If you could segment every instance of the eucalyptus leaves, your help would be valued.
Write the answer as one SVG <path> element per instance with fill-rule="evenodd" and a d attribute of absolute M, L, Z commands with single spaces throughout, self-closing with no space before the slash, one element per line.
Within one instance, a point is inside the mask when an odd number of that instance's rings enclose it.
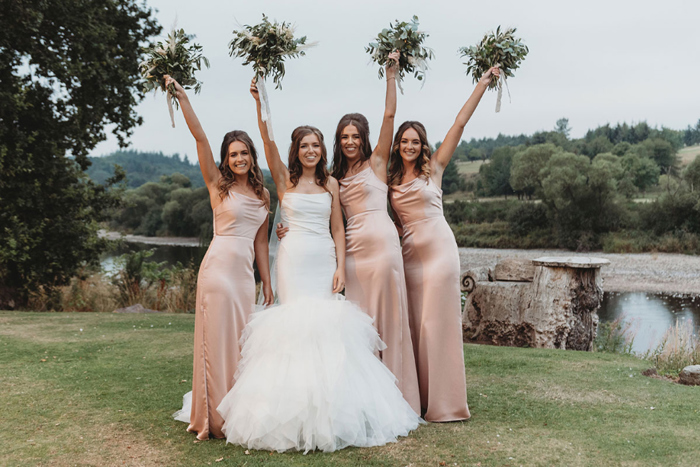
<path fill-rule="evenodd" d="M 270 22 L 264 13 L 262 22 L 254 26 L 244 25 L 242 29 L 233 32 L 234 38 L 229 44 L 229 56 L 244 58 L 243 65 L 252 64 L 256 74 L 265 78 L 272 76 L 277 89 L 281 89 L 281 81 L 285 74 L 284 58 L 296 58 L 305 55 L 305 49 L 312 47 L 316 43 L 306 44 L 306 36 L 296 39 L 294 37 L 294 27 L 287 22 Z"/>
<path fill-rule="evenodd" d="M 178 102 L 175 96 L 176 92 L 172 85 L 166 90 L 164 75 L 168 74 L 178 82 L 185 89 L 194 88 L 196 94 L 200 91 L 202 83 L 195 78 L 195 71 L 201 70 L 202 62 L 208 69 L 210 61 L 202 55 L 202 47 L 197 44 L 188 45 L 194 36 L 188 36 L 183 29 L 177 29 L 173 28 L 165 42 L 159 42 L 153 46 L 144 50 L 147 58 L 139 66 L 141 75 L 144 80 L 144 92 L 160 90 L 167 93 L 167 100 L 173 128 L 175 125 L 174 120 L 173 103 L 178 109 Z"/>
<path fill-rule="evenodd" d="M 515 37 L 516 28 L 510 28 L 501 33 L 500 25 L 495 31 L 485 35 L 477 46 L 459 48 L 462 57 L 468 57 L 467 66 L 467 75 L 471 74 L 475 83 L 479 81 L 482 75 L 493 66 L 499 66 L 501 71 L 501 79 L 493 77 L 488 89 L 498 88 L 496 112 L 500 111 L 503 84 L 507 85 L 506 78 L 515 76 L 513 71 L 517 70 L 529 51 L 528 47 L 521 43 L 521 39 Z"/>
<path fill-rule="evenodd" d="M 380 65 L 378 75 L 380 79 L 384 77 L 384 67 L 387 63 L 389 54 L 398 50 L 400 54 L 397 85 L 403 94 L 401 83 L 406 73 L 413 73 L 418 80 L 423 81 L 427 67 L 427 60 L 434 58 L 433 50 L 423 45 L 427 34 L 418 30 L 418 17 L 414 15 L 410 22 L 400 22 L 396 20 L 394 24 L 390 24 L 390 28 L 382 30 L 374 41 L 364 48 L 371 56 L 372 60 Z"/>
<path fill-rule="evenodd" d="M 281 81 L 285 74 L 284 58 L 296 58 L 305 55 L 305 49 L 313 47 L 315 43 L 306 44 L 306 36 L 294 39 L 294 27 L 288 23 L 270 22 L 264 13 L 262 22 L 252 26 L 244 25 L 241 30 L 233 31 L 234 37 L 229 44 L 229 56 L 244 58 L 243 65 L 252 64 L 257 78 L 256 82 L 260 93 L 262 108 L 262 120 L 266 122 L 270 139 L 274 140 L 270 118 L 269 101 L 264 81 L 267 77 L 272 76 L 276 89 L 282 89 Z"/>

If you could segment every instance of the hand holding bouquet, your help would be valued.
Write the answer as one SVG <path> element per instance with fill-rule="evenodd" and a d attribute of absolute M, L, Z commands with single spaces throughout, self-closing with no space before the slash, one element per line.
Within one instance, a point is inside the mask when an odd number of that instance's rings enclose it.
<path fill-rule="evenodd" d="M 486 71 L 495 66 L 499 67 L 501 71 L 500 79 L 494 75 L 487 89 L 498 89 L 496 112 L 500 111 L 503 84 L 507 85 L 506 78 L 515 76 L 513 71 L 517 70 L 529 51 L 528 47 L 521 43 L 521 40 L 515 37 L 516 28 L 511 28 L 502 33 L 499 26 L 496 31 L 485 35 L 481 42 L 475 46 L 460 48 L 461 56 L 468 57 L 467 68 L 467 74 L 471 76 L 476 84 Z"/>
<path fill-rule="evenodd" d="M 427 60 L 432 59 L 434 55 L 433 51 L 423 45 L 427 34 L 418 30 L 418 16 L 413 16 L 410 22 L 399 22 L 398 20 L 387 29 L 383 29 L 378 35 L 374 42 L 370 43 L 365 49 L 371 56 L 372 60 L 380 65 L 378 75 L 380 79 L 384 77 L 384 68 L 387 64 L 391 67 L 396 66 L 389 56 L 393 52 L 397 51 L 401 54 L 398 63 L 398 78 L 397 83 L 403 95 L 401 83 L 406 73 L 413 73 L 418 80 L 423 81 L 427 67 Z"/>
<path fill-rule="evenodd" d="M 264 13 L 262 23 L 252 26 L 244 25 L 241 30 L 233 31 L 234 37 L 229 44 L 230 56 L 244 58 L 243 65 L 252 64 L 257 78 L 257 86 L 260 90 L 262 110 L 262 120 L 268 123 L 268 132 L 273 140 L 270 119 L 269 102 L 263 80 L 272 75 L 275 87 L 281 89 L 281 81 L 285 74 L 284 58 L 296 58 L 305 55 L 305 50 L 315 45 L 315 43 L 306 44 L 306 36 L 294 39 L 294 26 L 284 22 L 270 22 Z"/>
<path fill-rule="evenodd" d="M 139 65 L 141 75 L 144 80 L 144 92 L 160 90 L 166 92 L 168 105 L 173 129 L 175 125 L 174 120 L 173 103 L 178 109 L 178 102 L 176 98 L 176 89 L 171 85 L 167 87 L 164 75 L 168 75 L 181 84 L 184 89 L 194 88 L 196 94 L 200 91 L 202 83 L 195 78 L 194 73 L 201 70 L 202 61 L 208 69 L 210 61 L 202 55 L 202 47 L 198 44 L 187 45 L 194 36 L 187 36 L 183 29 L 173 29 L 165 42 L 160 42 L 145 50 L 147 59 Z"/>

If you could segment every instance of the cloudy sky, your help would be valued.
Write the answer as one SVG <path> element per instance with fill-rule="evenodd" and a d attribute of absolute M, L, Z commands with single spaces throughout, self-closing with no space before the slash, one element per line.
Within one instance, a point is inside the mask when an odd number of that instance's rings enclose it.
<path fill-rule="evenodd" d="M 258 23 L 263 12 L 274 19 L 296 23 L 297 33 L 320 43 L 304 57 L 288 61 L 282 90 L 272 90 L 270 96 L 276 140 L 283 153 L 288 149 L 290 132 L 298 125 L 308 124 L 320 127 L 330 148 L 337 120 L 347 112 L 361 112 L 368 117 L 374 142 L 380 128 L 385 88 L 363 47 L 394 19 L 408 20 L 413 14 L 419 15 L 421 28 L 430 35 L 426 43 L 436 51 L 424 87 L 408 76 L 398 103 L 397 124 L 408 119 L 424 122 L 431 142 L 441 141 L 473 87 L 458 53 L 458 47 L 476 44 L 484 34 L 499 25 L 515 27 L 531 52 L 509 84 L 512 104 L 505 98 L 500 114 L 494 112 L 496 92 L 488 92 L 466 128 L 464 139 L 551 130 L 559 117 L 569 118 L 573 137 L 581 137 L 588 129 L 607 123 L 646 121 L 652 125 L 681 129 L 700 120 L 700 36 L 697 32 L 700 4 L 697 0 L 588 0 L 584 1 L 518 0 L 487 1 L 441 0 L 354 0 L 350 1 L 308 0 L 231 1 L 227 0 L 147 0 L 166 31 L 175 21 L 201 44 L 212 65 L 197 75 L 204 82 L 201 94 L 190 96 L 216 155 L 225 132 L 243 128 L 261 145 L 256 123 L 254 102 L 248 91 L 253 70 L 228 56 L 228 44 L 237 25 Z M 144 120 L 131 139 L 132 149 L 185 154 L 192 160 L 196 160 L 195 143 L 178 111 L 175 130 L 171 128 L 164 95 L 150 95 L 137 107 Z M 95 149 L 92 155 L 104 155 L 117 149 L 116 138 L 111 137 Z"/>

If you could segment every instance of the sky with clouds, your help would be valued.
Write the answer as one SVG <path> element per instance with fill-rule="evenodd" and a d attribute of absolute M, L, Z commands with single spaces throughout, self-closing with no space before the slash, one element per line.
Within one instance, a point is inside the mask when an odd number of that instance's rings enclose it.
<path fill-rule="evenodd" d="M 409 75 L 398 100 L 397 125 L 406 119 L 424 122 L 431 143 L 442 140 L 473 87 L 457 48 L 476 44 L 484 34 L 499 25 L 518 28 L 517 32 L 531 52 L 509 83 L 512 102 L 505 95 L 501 113 L 495 113 L 496 92 L 488 92 L 467 126 L 464 139 L 550 130 L 561 116 L 569 119 L 573 137 L 582 137 L 588 129 L 607 123 L 647 121 L 651 125 L 682 129 L 700 120 L 700 36 L 697 32 L 700 4 L 697 0 L 648 1 L 614 0 L 561 1 L 541 0 L 464 1 L 304 0 L 235 1 L 147 0 L 167 33 L 174 21 L 203 46 L 212 66 L 197 75 L 204 82 L 201 93 L 190 97 L 216 155 L 225 132 L 235 129 L 247 130 L 261 148 L 256 122 L 254 102 L 248 91 L 253 71 L 227 55 L 232 32 L 242 24 L 256 24 L 265 12 L 270 18 L 295 23 L 297 33 L 320 43 L 303 57 L 289 61 L 281 92 L 268 85 L 276 140 L 282 152 L 287 150 L 292 129 L 305 123 L 321 128 L 330 150 L 337 122 L 344 113 L 361 112 L 369 119 L 373 142 L 378 135 L 383 111 L 385 87 L 364 48 L 379 31 L 395 19 L 406 20 L 418 14 L 422 30 L 429 34 L 426 44 L 435 50 L 424 86 Z M 150 93 L 136 109 L 145 121 L 130 138 L 132 149 L 184 154 L 196 161 L 195 144 L 179 111 L 176 115 L 176 128 L 172 129 L 164 95 Z M 102 156 L 118 149 L 116 138 L 111 136 L 91 153 Z"/>

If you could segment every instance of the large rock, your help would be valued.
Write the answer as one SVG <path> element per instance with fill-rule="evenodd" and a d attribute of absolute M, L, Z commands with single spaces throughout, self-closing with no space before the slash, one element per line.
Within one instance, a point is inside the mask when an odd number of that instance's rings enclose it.
<path fill-rule="evenodd" d="M 140 304 L 136 304 L 131 306 L 117 309 L 112 312 L 116 313 L 159 313 L 159 311 L 145 308 Z"/>
<path fill-rule="evenodd" d="M 499 281 L 533 282 L 535 271 L 535 266 L 531 259 L 510 258 L 502 261 L 497 264 L 494 269 L 494 280 Z"/>
<path fill-rule="evenodd" d="M 679 377 L 679 383 L 687 385 L 700 386 L 700 365 L 693 365 L 685 367 L 680 373 Z"/>

